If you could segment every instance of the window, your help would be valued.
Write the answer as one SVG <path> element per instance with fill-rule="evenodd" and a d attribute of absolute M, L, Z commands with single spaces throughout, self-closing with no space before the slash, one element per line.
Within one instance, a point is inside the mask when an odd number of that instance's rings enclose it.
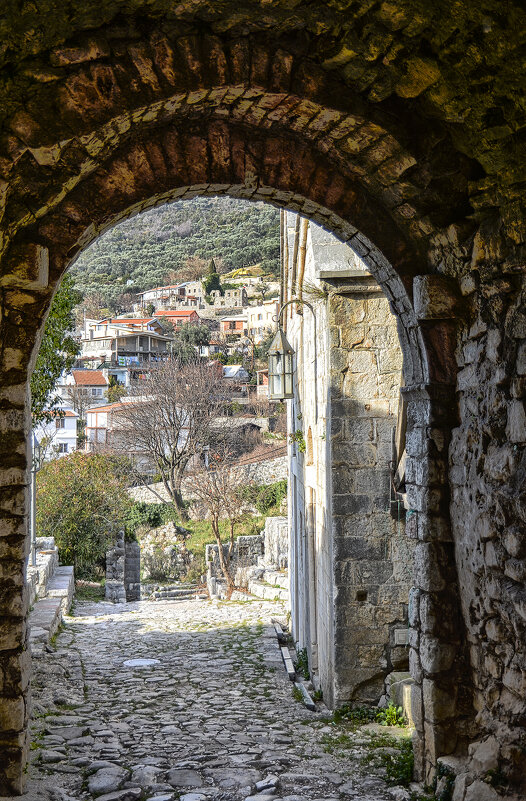
<path fill-rule="evenodd" d="M 66 443 L 59 443 L 58 446 L 58 453 L 68 453 L 68 444 Z"/>
<path fill-rule="evenodd" d="M 100 388 L 92 388 L 91 392 L 92 396 L 101 396 L 102 394 L 102 389 Z"/>
<path fill-rule="evenodd" d="M 259 313 L 261 314 L 258 314 L 258 320 L 262 320 L 263 318 L 263 314 Z"/>
<path fill-rule="evenodd" d="M 56 418 L 55 422 L 56 428 L 57 429 L 61 429 L 65 428 L 65 419 L 63 418 Z"/>

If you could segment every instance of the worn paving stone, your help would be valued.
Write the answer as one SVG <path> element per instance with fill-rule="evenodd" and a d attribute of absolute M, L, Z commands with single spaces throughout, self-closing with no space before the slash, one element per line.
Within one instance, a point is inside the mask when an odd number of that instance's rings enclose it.
<path fill-rule="evenodd" d="M 361 765 L 364 737 L 357 732 L 355 746 L 344 754 L 325 751 L 323 737 L 329 729 L 318 713 L 310 712 L 293 698 L 292 689 L 280 656 L 271 619 L 286 619 L 283 603 L 259 600 L 247 602 L 180 601 L 121 605 L 77 603 L 75 617 L 66 618 L 65 630 L 57 638 L 57 651 L 36 658 L 33 692 L 40 714 L 32 723 L 33 750 L 25 799 L 43 801 L 171 801 L 177 797 L 189 801 L 278 801 L 282 799 L 308 801 L 390 801 L 396 796 L 381 778 L 372 779 Z M 129 660 L 158 660 L 147 665 Z"/>

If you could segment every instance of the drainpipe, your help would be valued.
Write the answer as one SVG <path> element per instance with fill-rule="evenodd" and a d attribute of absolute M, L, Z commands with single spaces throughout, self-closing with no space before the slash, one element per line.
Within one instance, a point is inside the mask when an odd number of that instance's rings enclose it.
<path fill-rule="evenodd" d="M 291 293 L 291 297 L 294 295 L 296 288 L 297 264 L 298 252 L 299 237 L 300 227 L 302 219 L 298 214 L 296 220 L 294 236 L 294 243 L 292 261 Z M 292 320 L 293 311 L 291 307 L 290 316 Z"/>
<path fill-rule="evenodd" d="M 286 212 L 282 208 L 280 211 L 280 276 L 279 299 L 280 309 L 284 302 L 284 283 L 285 271 L 284 267 L 285 243 L 286 232 L 285 225 L 285 216 Z"/>
<path fill-rule="evenodd" d="M 280 309 L 287 302 L 288 296 L 289 261 L 288 231 L 287 228 L 287 212 L 284 210 L 283 219 L 283 258 L 282 267 L 283 271 L 282 284 L 282 303 Z M 286 318 L 284 318 L 283 323 L 284 332 L 287 328 L 286 323 Z"/>
<path fill-rule="evenodd" d="M 302 219 L 301 233 L 299 247 L 299 263 L 297 298 L 300 304 L 303 302 L 303 286 L 306 257 L 306 247 L 309 222 L 307 219 Z M 300 307 L 296 309 L 298 314 L 303 314 L 303 311 Z"/>

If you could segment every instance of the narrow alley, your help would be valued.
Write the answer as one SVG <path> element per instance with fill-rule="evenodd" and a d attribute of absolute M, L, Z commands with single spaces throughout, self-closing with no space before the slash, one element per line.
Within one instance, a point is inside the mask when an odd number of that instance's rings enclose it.
<path fill-rule="evenodd" d="M 316 801 L 385 801 L 412 797 L 406 789 L 387 786 L 371 765 L 370 742 L 382 736 L 376 723 L 341 735 L 322 704 L 317 712 L 308 711 L 295 697 L 281 658 L 272 620 L 286 621 L 284 604 L 257 600 L 214 603 L 208 601 L 140 602 L 123 606 L 79 601 L 52 647 L 35 655 L 34 663 L 31 762 L 24 800 L 31 801 L 73 801 L 96 798 L 100 801 L 238 801 Z"/>

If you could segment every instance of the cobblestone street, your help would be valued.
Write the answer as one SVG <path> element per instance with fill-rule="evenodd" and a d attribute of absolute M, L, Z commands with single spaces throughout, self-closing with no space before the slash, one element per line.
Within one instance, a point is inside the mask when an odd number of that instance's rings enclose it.
<path fill-rule="evenodd" d="M 79 603 L 50 651 L 43 650 L 34 660 L 32 749 L 27 790 L 23 797 L 29 801 L 65 801 L 97 798 L 101 801 L 244 801 L 350 800 L 373 801 L 410 798 L 407 790 L 389 788 L 363 764 L 364 734 L 357 731 L 355 744 L 343 754 L 337 749 L 327 749 L 326 711 L 310 712 L 293 697 L 293 685 L 286 675 L 271 619 L 286 620 L 282 603 L 261 601 L 229 602 L 187 601 L 120 605 Z M 156 660 L 144 665 L 133 660 Z"/>

